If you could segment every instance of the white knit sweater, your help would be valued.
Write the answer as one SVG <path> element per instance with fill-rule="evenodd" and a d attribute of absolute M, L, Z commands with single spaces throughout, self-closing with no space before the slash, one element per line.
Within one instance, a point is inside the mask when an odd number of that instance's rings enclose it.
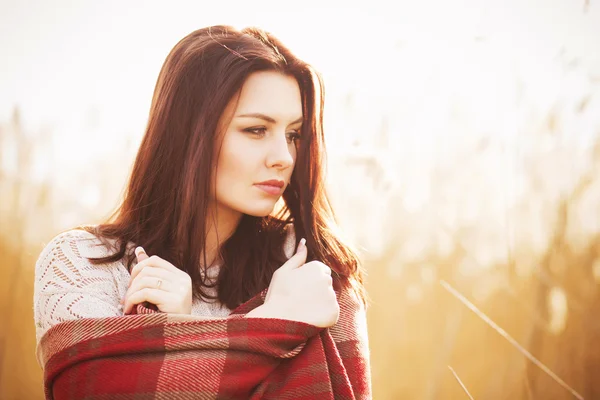
<path fill-rule="evenodd" d="M 100 265 L 92 265 L 86 257 L 100 257 L 107 256 L 109 252 L 96 236 L 82 230 L 72 230 L 56 235 L 43 249 L 36 263 L 33 304 L 37 344 L 48 329 L 59 322 L 81 318 L 95 318 L 124 315 L 119 308 L 120 300 L 126 293 L 130 279 L 130 275 L 126 268 L 124 259 L 117 262 Z M 229 315 L 230 310 L 216 301 L 208 301 L 194 299 L 192 305 L 192 314 L 197 316 L 220 317 Z M 295 237 L 293 229 L 288 229 L 288 233 L 284 246 L 284 251 L 288 259 L 295 251 Z M 209 277 L 216 277 L 219 266 L 208 269 Z M 136 246 L 129 242 L 127 251 L 132 251 Z M 216 294 L 216 288 L 206 290 L 212 294 Z"/>

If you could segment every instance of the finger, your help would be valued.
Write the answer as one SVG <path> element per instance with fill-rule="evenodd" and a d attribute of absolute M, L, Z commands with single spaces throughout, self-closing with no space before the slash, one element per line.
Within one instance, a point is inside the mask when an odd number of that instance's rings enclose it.
<path fill-rule="evenodd" d="M 327 265 L 320 261 L 314 260 L 312 261 L 307 263 L 302 266 L 303 269 L 307 269 L 315 272 L 316 273 L 320 273 L 328 275 L 331 275 L 333 270 Z"/>
<path fill-rule="evenodd" d="M 138 263 L 144 260 L 145 259 L 149 258 L 149 257 L 143 248 L 143 247 L 140 246 L 135 249 L 135 253 L 137 258 L 137 261 Z"/>
<path fill-rule="evenodd" d="M 146 301 L 155 305 L 161 310 L 161 306 L 167 303 L 172 300 L 173 294 L 159 289 L 144 288 L 133 293 L 127 300 L 124 306 L 124 314 L 128 314 L 133 308 L 136 304 L 140 304 Z"/>
<path fill-rule="evenodd" d="M 140 289 L 144 287 L 151 287 L 149 288 L 157 287 L 157 282 L 159 278 L 162 282 L 161 287 L 164 291 L 164 283 L 168 282 L 172 279 L 172 275 L 168 272 L 163 269 L 150 266 L 146 266 L 131 282 L 125 294 L 122 299 L 122 302 L 135 291 Z"/>
<path fill-rule="evenodd" d="M 151 289 L 147 288 L 142 289 L 138 290 L 131 293 L 131 296 L 127 297 L 123 305 L 123 314 L 130 314 L 135 305 L 143 303 L 145 301 L 146 293 Z"/>
<path fill-rule="evenodd" d="M 143 277 L 153 277 L 163 279 L 167 279 L 172 280 L 176 279 L 172 272 L 159 267 L 156 267 L 151 265 L 147 265 L 137 274 L 136 279 L 139 279 Z"/>
<path fill-rule="evenodd" d="M 298 268 L 298 269 L 313 276 L 317 276 L 321 277 L 326 280 L 329 284 L 333 284 L 333 280 L 332 275 L 333 270 L 325 264 L 319 261 L 312 261 L 305 264 Z"/>
<path fill-rule="evenodd" d="M 300 267 L 306 263 L 307 253 L 306 241 L 303 237 L 299 243 L 298 247 L 295 254 L 285 263 L 278 269 L 282 270 L 291 270 Z"/>
<path fill-rule="evenodd" d="M 132 269 L 131 274 L 131 278 L 130 282 L 132 282 L 135 278 L 141 271 L 143 269 L 147 266 L 151 266 L 159 268 L 170 271 L 176 272 L 181 271 L 175 267 L 167 261 L 155 255 L 141 261 L 135 265 Z"/>
<path fill-rule="evenodd" d="M 137 275 L 141 270 L 144 266 L 137 266 L 141 263 L 140 262 L 144 260 L 149 259 L 149 257 L 143 248 L 144 247 L 138 246 L 134 251 L 134 252 L 136 256 L 136 265 L 132 268 L 131 273 L 131 278 L 129 282 L 129 286 L 131 286 L 131 284 Z"/>

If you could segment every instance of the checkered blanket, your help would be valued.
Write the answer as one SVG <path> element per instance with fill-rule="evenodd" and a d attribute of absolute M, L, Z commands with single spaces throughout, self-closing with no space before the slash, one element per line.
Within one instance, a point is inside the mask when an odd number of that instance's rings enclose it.
<path fill-rule="evenodd" d="M 340 306 L 340 321 L 330 329 L 321 329 L 311 325 L 279 319 L 245 318 L 245 314 L 264 302 L 266 290 L 235 309 L 229 317 L 209 319 L 186 315 L 162 313 L 138 304 L 135 315 L 101 318 L 86 318 L 62 322 L 50 328 L 41 339 L 37 354 L 44 368 L 44 386 L 46 399 L 322 399 L 371 399 L 369 359 L 364 308 L 350 290 L 345 289 L 337 295 Z"/>

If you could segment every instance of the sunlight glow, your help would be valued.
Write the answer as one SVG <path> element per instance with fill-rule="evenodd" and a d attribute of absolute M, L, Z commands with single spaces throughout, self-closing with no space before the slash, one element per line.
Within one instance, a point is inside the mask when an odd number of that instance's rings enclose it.
<path fill-rule="evenodd" d="M 340 226 L 332 233 L 358 251 L 367 297 L 368 315 L 354 326 L 337 330 L 365 336 L 365 351 L 372 353 L 374 398 L 530 398 L 551 398 L 563 389 L 574 398 L 599 391 L 593 375 L 599 357 L 592 343 L 597 338 L 600 214 L 600 0 L 522 0 L 344 1 L 307 0 L 291 4 L 269 0 L 216 2 L 139 0 L 74 1 L 6 0 L 0 7 L 0 212 L 2 266 L 0 283 L 7 329 L 0 333 L 0 360 L 11 366 L 0 371 L 0 398 L 32 398 L 33 389 L 43 397 L 40 372 L 30 349 L 33 342 L 30 305 L 36 255 L 55 233 L 80 225 L 104 222 L 121 201 L 146 124 L 157 77 L 167 54 L 181 38 L 201 27 L 217 24 L 266 28 L 323 75 L 325 87 L 325 136 L 328 163 L 325 183 Z"/>

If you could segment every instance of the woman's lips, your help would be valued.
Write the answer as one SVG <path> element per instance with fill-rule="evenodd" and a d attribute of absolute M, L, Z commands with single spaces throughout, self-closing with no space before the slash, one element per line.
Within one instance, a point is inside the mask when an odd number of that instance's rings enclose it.
<path fill-rule="evenodd" d="M 254 185 L 268 194 L 273 195 L 280 195 L 283 190 L 283 188 L 278 186 L 259 184 Z"/>

